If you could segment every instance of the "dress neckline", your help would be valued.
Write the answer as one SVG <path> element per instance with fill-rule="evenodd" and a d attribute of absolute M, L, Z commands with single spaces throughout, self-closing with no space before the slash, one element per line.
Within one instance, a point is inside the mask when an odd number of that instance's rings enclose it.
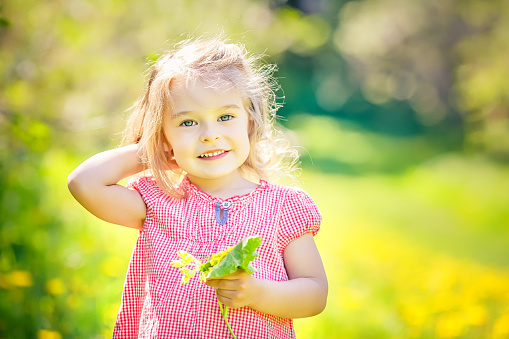
<path fill-rule="evenodd" d="M 252 198 L 260 192 L 266 189 L 269 185 L 267 181 L 263 180 L 259 180 L 259 185 L 255 189 L 248 193 L 241 195 L 235 195 L 231 197 L 225 199 L 213 196 L 201 190 L 197 186 L 190 182 L 189 178 L 186 176 L 181 180 L 181 185 L 182 189 L 186 191 L 189 196 L 193 196 L 197 201 L 208 204 L 213 204 L 217 202 L 222 202 L 226 201 L 231 203 L 233 207 L 239 207 L 244 205 L 252 200 Z"/>

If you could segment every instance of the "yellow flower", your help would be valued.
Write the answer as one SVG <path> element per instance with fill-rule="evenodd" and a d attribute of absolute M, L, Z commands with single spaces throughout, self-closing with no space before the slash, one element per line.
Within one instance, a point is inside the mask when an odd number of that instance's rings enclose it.
<path fill-rule="evenodd" d="M 233 248 L 234 247 L 228 247 L 225 251 L 221 251 L 217 253 L 212 254 L 208 261 L 203 264 L 193 256 L 185 251 L 179 250 L 177 253 L 180 258 L 179 260 L 173 260 L 170 264 L 172 267 L 181 268 L 180 272 L 184 275 L 180 284 L 186 284 L 196 273 L 200 272 L 200 281 L 206 281 L 206 275 L 218 264 L 224 259 Z M 195 266 L 190 269 L 184 266 L 193 265 Z"/>
<path fill-rule="evenodd" d="M 183 275 L 183 277 L 181 283 L 183 285 L 187 283 L 197 272 L 196 270 L 186 269 L 188 268 L 183 268 L 180 270 Z"/>
<path fill-rule="evenodd" d="M 29 271 L 17 270 L 10 273 L 10 282 L 13 286 L 22 287 L 29 287 L 33 285 L 33 282 L 32 275 Z"/>
<path fill-rule="evenodd" d="M 54 278 L 49 280 L 46 282 L 46 291 L 51 294 L 55 295 L 59 295 L 65 293 L 66 289 L 64 283 L 61 279 L 58 278 Z"/>
<path fill-rule="evenodd" d="M 62 337 L 60 333 L 58 332 L 46 330 L 39 330 L 37 333 L 37 338 L 40 339 L 61 339 Z"/>
<path fill-rule="evenodd" d="M 436 326 L 436 333 L 439 338 L 454 338 L 460 336 L 464 330 L 465 327 L 464 320 L 459 313 L 446 313 L 442 315 L 437 319 Z"/>
<path fill-rule="evenodd" d="M 495 323 L 493 327 L 493 338 L 497 339 L 500 338 L 506 338 L 509 334 L 509 313 L 503 315 L 496 319 Z"/>
<path fill-rule="evenodd" d="M 175 260 L 173 261 L 172 261 L 170 265 L 174 267 L 180 268 L 181 267 L 185 266 L 185 264 L 180 260 Z"/>

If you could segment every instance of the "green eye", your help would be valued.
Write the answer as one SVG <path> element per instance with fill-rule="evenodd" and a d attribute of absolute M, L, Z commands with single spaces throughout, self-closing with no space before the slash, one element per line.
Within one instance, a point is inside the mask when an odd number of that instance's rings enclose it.
<path fill-rule="evenodd" d="M 227 115 L 223 115 L 218 119 L 221 121 L 228 121 L 234 118 L 233 117 L 233 116 L 229 114 L 225 114 Z"/>
<path fill-rule="evenodd" d="M 184 121 L 179 125 L 183 126 L 188 127 L 192 126 L 196 124 L 194 121 L 190 120 L 185 120 L 187 121 Z"/>

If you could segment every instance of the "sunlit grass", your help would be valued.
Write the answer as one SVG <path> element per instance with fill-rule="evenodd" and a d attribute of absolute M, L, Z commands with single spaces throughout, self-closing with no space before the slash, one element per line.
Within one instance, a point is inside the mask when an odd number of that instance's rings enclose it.
<path fill-rule="evenodd" d="M 453 157 L 447 157 L 396 177 L 382 176 L 350 177 L 309 173 L 305 185 L 322 209 L 324 220 L 321 231 L 316 238 L 328 273 L 330 288 L 329 301 L 326 311 L 317 317 L 296 321 L 297 334 L 302 338 L 505 338 L 509 335 L 508 317 L 509 313 L 509 231 L 506 226 L 509 220 L 505 206 L 509 205 L 509 194 L 501 188 L 509 182 L 507 169 L 495 167 L 479 160 L 469 160 Z"/>

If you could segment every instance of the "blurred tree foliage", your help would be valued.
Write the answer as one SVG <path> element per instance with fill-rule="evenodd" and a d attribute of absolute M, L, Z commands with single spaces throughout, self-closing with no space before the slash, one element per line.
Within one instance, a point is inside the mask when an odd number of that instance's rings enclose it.
<path fill-rule="evenodd" d="M 451 1 L 429 0 L 415 1 L 393 0 L 368 0 L 350 2 L 342 8 L 339 14 L 340 28 L 334 32 L 333 42 L 336 48 L 347 60 L 361 80 L 361 89 L 366 100 L 380 106 L 392 100 L 407 101 L 411 106 L 420 124 L 425 126 L 456 125 L 461 126 L 465 137 L 465 145 L 468 149 L 482 151 L 501 159 L 509 160 L 509 70 L 507 66 L 509 51 L 509 4 L 505 1 Z"/>
<path fill-rule="evenodd" d="M 368 171 L 393 171 L 423 161 L 437 153 L 463 148 L 483 152 L 502 160 L 509 160 L 509 71 L 507 67 L 509 28 L 509 6 L 505 1 L 373 0 L 352 1 L 314 0 L 273 1 L 235 0 L 165 0 L 63 1 L 10 0 L 0 3 L 0 338 L 28 338 L 91 337 L 111 330 L 124 274 L 127 258 L 119 258 L 118 248 L 123 248 L 127 257 L 136 234 L 106 228 L 78 208 L 65 187 L 66 176 L 80 161 L 99 151 L 116 146 L 128 109 L 142 90 L 146 65 L 169 45 L 189 36 L 215 35 L 222 31 L 255 53 L 268 53 L 267 62 L 278 62 L 285 104 L 279 113 L 288 119 L 295 118 L 294 127 L 315 133 L 310 148 L 323 161 L 320 165 L 353 173 Z M 336 123 L 344 129 L 327 129 L 327 135 L 339 137 L 320 146 L 320 123 L 332 128 Z M 397 139 L 386 139 L 386 135 L 419 137 L 401 149 Z M 337 120 L 306 120 L 311 115 L 330 115 Z M 333 142 L 344 147 L 329 147 Z"/>

